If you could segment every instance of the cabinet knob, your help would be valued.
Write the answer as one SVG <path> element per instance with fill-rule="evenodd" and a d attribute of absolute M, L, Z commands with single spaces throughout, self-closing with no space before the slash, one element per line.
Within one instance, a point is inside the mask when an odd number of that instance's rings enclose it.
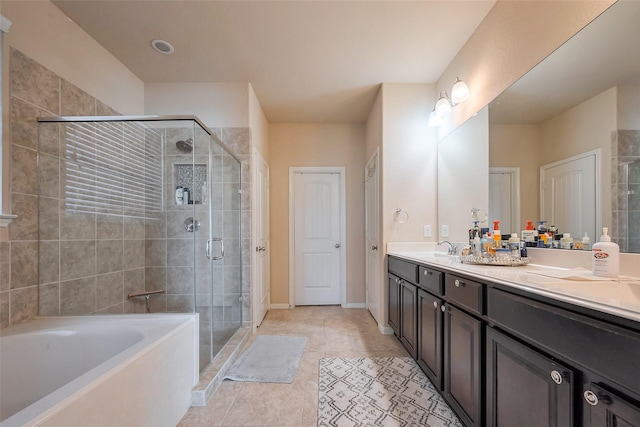
<path fill-rule="evenodd" d="M 583 393 L 586 402 L 593 406 L 597 406 L 600 402 L 604 404 L 609 404 L 611 403 L 611 399 L 609 396 L 601 394 L 597 394 L 591 390 L 588 390 Z"/>
<path fill-rule="evenodd" d="M 446 311 L 446 309 L 445 305 L 442 305 L 441 307 L 441 311 L 444 312 Z"/>
<path fill-rule="evenodd" d="M 378 248 L 377 245 L 372 245 L 371 250 L 376 251 L 377 251 Z"/>
<path fill-rule="evenodd" d="M 563 377 L 561 373 L 556 370 L 553 370 L 550 374 L 551 377 L 554 382 L 559 385 L 563 383 Z"/>
<path fill-rule="evenodd" d="M 396 278 L 395 277 L 395 282 L 397 285 L 400 281 L 400 279 Z"/>
<path fill-rule="evenodd" d="M 464 282 L 460 280 L 456 279 L 454 282 L 454 284 L 457 288 L 458 287 L 464 286 Z"/>
<path fill-rule="evenodd" d="M 438 306 L 438 302 L 437 301 L 433 301 L 433 305 L 435 309 L 436 307 L 436 310 Z"/>
<path fill-rule="evenodd" d="M 432 271 L 424 270 L 424 274 L 425 276 L 430 275 L 434 274 L 431 272 Z"/>

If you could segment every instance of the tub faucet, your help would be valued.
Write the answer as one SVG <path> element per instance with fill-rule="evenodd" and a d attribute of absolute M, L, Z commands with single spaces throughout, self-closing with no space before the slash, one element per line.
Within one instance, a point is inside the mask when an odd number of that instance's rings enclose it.
<path fill-rule="evenodd" d="M 442 241 L 437 242 L 438 247 L 439 246 L 443 244 L 448 244 L 449 246 L 449 248 L 447 254 L 450 255 L 457 255 L 457 249 L 458 251 L 457 245 L 454 244 L 449 241 L 444 240 Z"/>

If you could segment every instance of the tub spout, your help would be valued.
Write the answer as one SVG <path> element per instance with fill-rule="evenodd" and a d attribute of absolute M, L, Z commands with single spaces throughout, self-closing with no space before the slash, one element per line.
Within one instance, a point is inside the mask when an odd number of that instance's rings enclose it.
<path fill-rule="evenodd" d="M 152 291 L 147 291 L 136 293 L 132 293 L 127 295 L 127 298 L 130 299 L 136 297 L 144 297 L 145 299 L 145 311 L 150 314 L 150 305 L 149 307 L 150 296 L 154 294 L 163 293 L 166 291 L 162 290 L 154 290 Z"/>

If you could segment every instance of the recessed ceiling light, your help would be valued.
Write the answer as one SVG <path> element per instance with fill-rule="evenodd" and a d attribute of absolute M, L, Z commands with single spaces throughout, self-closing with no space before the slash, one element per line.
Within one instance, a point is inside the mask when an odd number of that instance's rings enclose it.
<path fill-rule="evenodd" d="M 170 54 L 174 52 L 174 47 L 169 43 L 163 40 L 157 39 L 151 41 L 151 45 L 153 49 L 160 53 L 166 54 Z"/>

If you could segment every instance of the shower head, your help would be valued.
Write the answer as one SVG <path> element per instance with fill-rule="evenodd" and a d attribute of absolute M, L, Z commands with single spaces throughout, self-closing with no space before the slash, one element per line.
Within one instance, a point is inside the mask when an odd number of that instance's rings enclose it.
<path fill-rule="evenodd" d="M 183 152 L 188 153 L 192 152 L 193 148 L 193 139 L 189 138 L 185 140 L 180 140 L 176 142 L 176 145 L 177 149 Z"/>

